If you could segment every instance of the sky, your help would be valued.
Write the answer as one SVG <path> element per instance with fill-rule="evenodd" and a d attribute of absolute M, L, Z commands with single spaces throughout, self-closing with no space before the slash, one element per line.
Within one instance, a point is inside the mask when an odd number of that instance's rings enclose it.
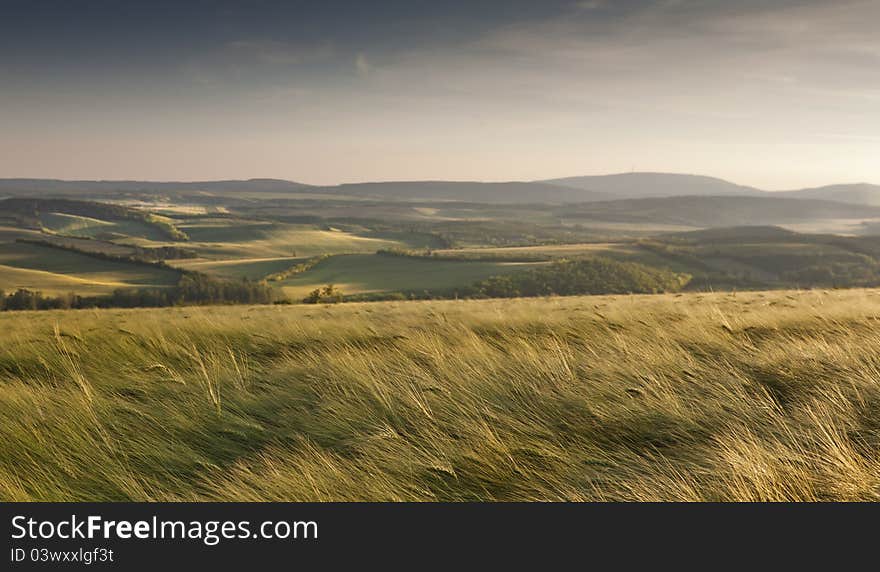
<path fill-rule="evenodd" d="M 206 180 L 270 177 L 320 184 L 381 180 L 525 180 L 634 171 L 678 172 L 711 175 L 766 189 L 787 189 L 836 183 L 880 181 L 880 2 L 874 0 L 697 0 L 320 1 L 220 0 L 125 2 L 121 0 L 0 0 L 0 176 L 82 179 Z"/>

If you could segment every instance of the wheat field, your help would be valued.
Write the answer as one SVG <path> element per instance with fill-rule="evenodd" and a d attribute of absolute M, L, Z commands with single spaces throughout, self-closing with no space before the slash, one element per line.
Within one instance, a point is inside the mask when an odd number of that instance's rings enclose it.
<path fill-rule="evenodd" d="M 0 314 L 0 499 L 7 501 L 147 500 L 152 501 L 409 501 L 769 501 L 880 500 L 880 290 L 848 290 L 591 297 L 469 301 L 352 303 L 333 306 L 272 306 L 25 312 Z"/>

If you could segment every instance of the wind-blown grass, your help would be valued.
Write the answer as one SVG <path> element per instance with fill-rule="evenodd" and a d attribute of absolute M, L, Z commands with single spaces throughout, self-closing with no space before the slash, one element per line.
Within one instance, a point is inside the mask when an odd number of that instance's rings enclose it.
<path fill-rule="evenodd" d="M 4 500 L 631 500 L 879 500 L 880 492 L 880 291 L 858 291 L 709 294 L 353 304 L 330 307 L 224 307 L 19 313 L 0 316 L 0 497 Z"/>

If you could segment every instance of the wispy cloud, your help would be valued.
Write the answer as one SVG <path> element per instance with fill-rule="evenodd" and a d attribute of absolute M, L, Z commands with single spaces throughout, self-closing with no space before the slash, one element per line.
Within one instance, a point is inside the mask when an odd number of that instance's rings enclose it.
<path fill-rule="evenodd" d="M 240 143 L 240 126 L 260 125 L 260 137 L 240 153 L 256 165 L 270 152 L 296 158 L 288 177 L 308 179 L 315 164 L 325 163 L 324 181 L 379 176 L 440 177 L 512 179 L 628 169 L 634 161 L 646 168 L 710 172 L 755 185 L 789 187 L 811 179 L 878 179 L 875 134 L 880 132 L 880 37 L 875 30 L 880 14 L 878 0 L 563 0 L 535 3 L 510 1 L 500 10 L 486 9 L 487 3 L 434 3 L 425 8 L 350 11 L 344 15 L 320 9 L 290 9 L 270 23 L 240 7 L 247 26 L 230 19 L 222 32 L 195 34 L 185 42 L 172 31 L 162 59 L 142 69 L 127 64 L 144 42 L 124 42 L 120 67 L 90 68 L 95 53 L 87 51 L 71 83 L 35 64 L 28 69 L 53 89 L 27 89 L 11 49 L 0 57 L 0 73 L 6 64 L 0 121 L 26 135 L 51 111 L 92 129 L 103 116 L 114 129 L 130 108 L 157 110 L 150 122 L 130 121 L 159 140 L 170 130 L 211 130 L 230 150 Z M 70 146 L 83 140 L 75 125 L 70 130 Z M 122 79 L 147 89 L 123 89 Z M 155 117 L 167 118 L 160 133 Z M 61 70 L 72 58 L 60 58 Z M 347 148 L 346 161 L 336 159 Z"/>

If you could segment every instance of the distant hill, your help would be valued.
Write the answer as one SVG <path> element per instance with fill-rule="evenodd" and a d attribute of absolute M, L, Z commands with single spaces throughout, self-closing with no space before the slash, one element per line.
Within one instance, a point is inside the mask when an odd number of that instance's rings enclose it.
<path fill-rule="evenodd" d="M 843 184 L 774 193 L 786 197 L 803 199 L 804 198 L 830 200 L 847 203 L 880 206 L 880 186 L 863 183 Z"/>
<path fill-rule="evenodd" d="M 500 182 L 496 183 L 447 181 L 373 182 L 346 184 L 331 186 L 313 186 L 285 180 L 265 179 L 188 182 L 110 181 L 69 181 L 49 179 L 0 179 L 0 195 L 30 197 L 50 195 L 85 194 L 93 196 L 120 193 L 183 193 L 187 194 L 204 193 L 209 194 L 309 192 L 317 194 L 355 196 L 385 200 L 426 200 L 486 203 L 564 203 L 614 199 L 612 195 L 534 182 Z"/>
<path fill-rule="evenodd" d="M 313 192 L 325 192 L 343 195 L 368 197 L 399 200 L 424 200 L 459 201 L 483 203 L 556 203 L 583 202 L 613 199 L 613 195 L 605 193 L 566 187 L 539 182 L 488 182 L 426 181 L 405 181 L 403 182 L 379 182 L 344 184 L 332 187 L 316 187 L 309 190 Z"/>
<path fill-rule="evenodd" d="M 776 226 L 770 225 L 757 226 L 747 225 L 748 226 L 716 227 L 690 231 L 667 233 L 660 235 L 664 239 L 678 239 L 686 241 L 719 243 L 724 242 L 745 242 L 757 240 L 765 241 L 770 240 L 784 241 L 799 239 L 806 235 Z"/>
<path fill-rule="evenodd" d="M 699 195 L 704 196 L 764 196 L 766 192 L 755 188 L 739 185 L 717 178 L 697 175 L 662 173 L 637 172 L 630 173 L 595 176 L 580 176 L 546 180 L 542 183 L 602 193 L 617 199 Z"/>
<path fill-rule="evenodd" d="M 80 180 L 72 181 L 52 179 L 0 179 L 0 193 L 8 195 L 23 196 L 36 196 L 50 194 L 86 194 L 139 193 L 205 192 L 211 193 L 246 192 L 287 192 L 303 190 L 309 186 L 296 182 L 274 179 L 229 180 L 192 182 L 172 182 L 130 181 Z"/>
<path fill-rule="evenodd" d="M 641 224 L 645 223 L 686 225 L 698 227 L 724 227 L 754 225 L 771 225 L 831 219 L 846 219 L 861 220 L 880 217 L 880 207 L 867 206 L 812 199 L 793 199 L 766 195 L 759 197 L 709 197 L 687 196 L 658 198 L 628 199 L 572 205 L 558 212 L 559 217 L 579 222 L 596 221 Z"/>
<path fill-rule="evenodd" d="M 685 174 L 636 172 L 610 175 L 571 177 L 528 182 L 426 181 L 398 181 L 354 183 L 324 186 L 318 186 L 280 179 L 260 179 L 178 182 L 83 180 L 72 181 L 52 179 L 0 179 L 0 196 L 36 197 L 74 195 L 98 198 L 119 195 L 215 195 L 226 200 L 245 193 L 305 193 L 341 197 L 350 196 L 391 201 L 448 201 L 498 204 L 561 203 L 585 203 L 610 200 L 697 196 L 708 197 L 762 197 L 828 200 L 841 203 L 880 206 L 880 186 L 862 183 L 829 186 L 789 191 L 769 192 L 712 177 Z"/>

